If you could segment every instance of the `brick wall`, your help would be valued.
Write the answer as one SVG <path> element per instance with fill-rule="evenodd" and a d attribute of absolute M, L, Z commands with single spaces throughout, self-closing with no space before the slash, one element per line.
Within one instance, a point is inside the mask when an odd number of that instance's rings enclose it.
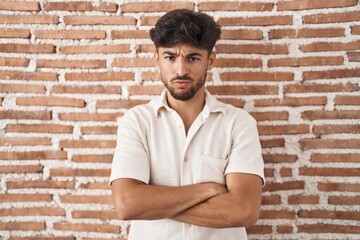
<path fill-rule="evenodd" d="M 255 226 L 248 229 L 250 239 L 358 239 L 360 232 L 360 93 L 359 89 L 360 67 L 360 2 L 356 0 L 259 0 L 215 2 L 198 0 L 176 2 L 110 1 L 29 1 L 0 1 L 0 239 L 120 239 L 126 239 L 129 224 L 116 219 L 107 184 L 116 136 L 116 121 L 128 108 L 148 101 L 163 90 L 153 63 L 153 47 L 147 32 L 162 13 L 175 8 L 186 8 L 204 11 L 213 16 L 223 27 L 222 38 L 216 47 L 219 59 L 209 75 L 208 89 L 220 99 L 247 110 L 257 119 L 266 167 L 267 184 L 264 189 L 261 218 Z"/>

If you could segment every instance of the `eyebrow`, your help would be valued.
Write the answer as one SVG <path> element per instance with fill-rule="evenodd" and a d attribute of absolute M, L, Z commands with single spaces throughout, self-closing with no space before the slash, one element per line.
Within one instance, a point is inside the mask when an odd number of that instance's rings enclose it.
<path fill-rule="evenodd" d="M 201 54 L 196 52 L 192 52 L 192 53 L 187 54 L 186 57 L 193 57 L 197 56 L 201 57 L 203 55 Z M 163 55 L 166 54 L 172 56 L 177 56 L 177 54 L 173 52 L 169 51 L 165 51 L 162 53 Z"/>

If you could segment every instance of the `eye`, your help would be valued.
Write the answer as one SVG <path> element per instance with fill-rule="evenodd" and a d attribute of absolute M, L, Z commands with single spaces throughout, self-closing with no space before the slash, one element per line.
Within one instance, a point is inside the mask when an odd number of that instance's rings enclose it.
<path fill-rule="evenodd" d="M 165 55 L 165 59 L 172 61 L 176 60 L 175 59 L 175 57 L 170 55 L 166 56 Z"/>
<path fill-rule="evenodd" d="M 191 61 L 196 61 L 201 60 L 199 58 L 195 57 L 189 57 L 188 59 Z"/>

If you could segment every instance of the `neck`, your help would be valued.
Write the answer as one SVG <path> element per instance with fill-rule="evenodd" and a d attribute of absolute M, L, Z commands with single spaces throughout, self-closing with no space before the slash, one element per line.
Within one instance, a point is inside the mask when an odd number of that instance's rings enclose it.
<path fill-rule="evenodd" d="M 194 96 L 194 97 L 186 101 L 177 100 L 172 97 L 168 91 L 167 93 L 167 97 L 168 105 L 178 113 L 182 119 L 185 126 L 186 132 L 187 132 L 190 127 L 203 108 L 205 103 L 205 91 L 204 87 L 203 87 L 198 90 L 198 91 Z"/>

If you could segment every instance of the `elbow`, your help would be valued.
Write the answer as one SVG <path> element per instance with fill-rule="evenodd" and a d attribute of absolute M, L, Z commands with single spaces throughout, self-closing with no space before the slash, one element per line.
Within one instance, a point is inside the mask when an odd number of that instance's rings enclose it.
<path fill-rule="evenodd" d="M 244 209 L 240 210 L 242 211 L 236 211 L 237 215 L 232 218 L 232 227 L 249 227 L 255 225 L 258 219 L 259 219 L 260 211 L 257 209 L 253 209 L 244 211 Z"/>
<path fill-rule="evenodd" d="M 126 221 L 130 220 L 134 220 L 135 217 L 132 205 L 130 204 L 128 200 L 121 198 L 117 198 L 119 199 L 113 199 L 114 203 L 115 210 L 117 215 L 118 219 Z"/>

